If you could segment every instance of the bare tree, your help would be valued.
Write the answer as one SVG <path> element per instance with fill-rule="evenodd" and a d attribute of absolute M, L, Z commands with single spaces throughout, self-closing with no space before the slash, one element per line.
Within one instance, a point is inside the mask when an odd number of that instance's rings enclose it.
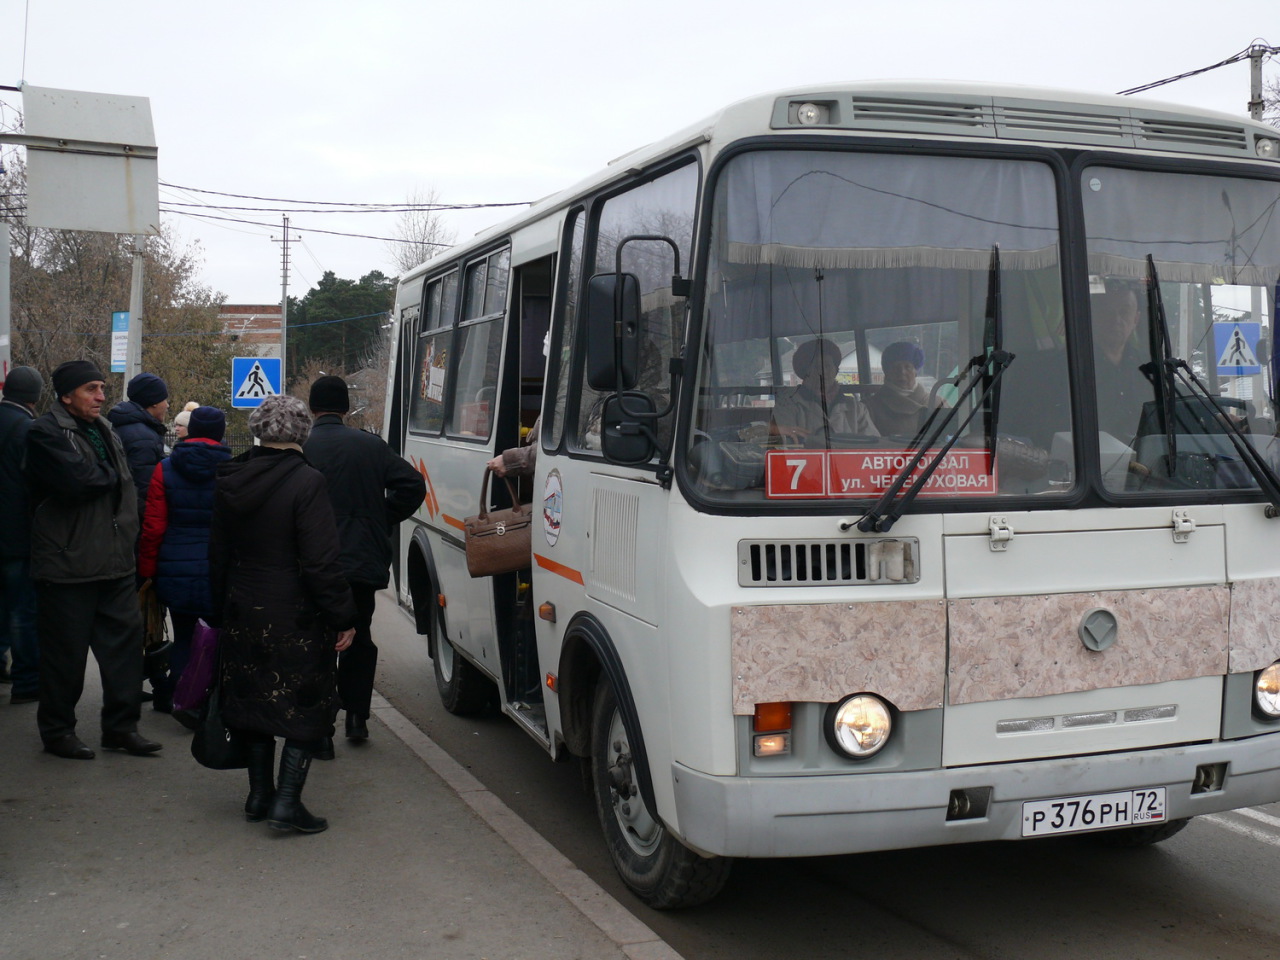
<path fill-rule="evenodd" d="M 419 265 L 436 252 L 454 244 L 456 236 L 455 231 L 445 224 L 438 209 L 439 201 L 437 192 L 433 189 L 427 190 L 415 189 L 406 202 L 406 206 L 412 208 L 400 214 L 395 229 L 395 234 L 398 239 L 387 244 L 387 249 L 393 272 L 399 275 Z"/>

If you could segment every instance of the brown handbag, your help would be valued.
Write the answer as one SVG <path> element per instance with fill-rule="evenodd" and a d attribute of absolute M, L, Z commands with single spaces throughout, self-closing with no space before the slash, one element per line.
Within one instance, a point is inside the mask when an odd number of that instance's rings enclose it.
<path fill-rule="evenodd" d="M 516 489 L 509 478 L 504 478 L 514 507 L 491 511 L 488 506 L 488 488 L 490 471 L 486 468 L 480 495 L 480 514 L 464 519 L 467 567 L 470 575 L 474 578 L 513 572 L 531 566 L 532 506 L 527 504 L 519 504 Z"/>

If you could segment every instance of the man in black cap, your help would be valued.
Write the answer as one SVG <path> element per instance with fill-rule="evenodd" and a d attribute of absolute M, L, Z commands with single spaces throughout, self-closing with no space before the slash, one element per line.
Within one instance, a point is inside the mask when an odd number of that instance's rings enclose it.
<path fill-rule="evenodd" d="M 39 696 L 35 590 L 30 571 L 30 529 L 27 494 L 22 469 L 27 436 L 43 386 L 43 380 L 39 372 L 27 365 L 11 369 L 3 382 L 3 397 L 0 401 L 0 530 L 4 531 L 0 539 L 0 669 L 4 668 L 3 657 L 7 651 L 12 662 L 5 679 L 12 683 L 11 704 L 36 702 Z"/>
<path fill-rule="evenodd" d="M 303 450 L 309 462 L 325 476 L 341 542 L 341 562 L 354 596 L 359 617 L 353 644 L 339 655 L 338 684 L 340 699 L 346 712 L 345 733 L 348 740 L 365 741 L 378 651 L 370 632 L 377 590 L 387 586 L 392 555 L 391 535 L 396 525 L 411 516 L 425 499 L 425 483 L 421 475 L 378 436 L 343 424 L 343 417 L 350 409 L 348 385 L 338 376 L 324 375 L 313 383 L 308 402 L 316 421 Z M 321 759 L 332 758 L 331 745 L 316 755 Z"/>
<path fill-rule="evenodd" d="M 56 399 L 50 410 L 31 424 L 27 439 L 26 477 L 32 504 L 31 567 L 37 590 L 37 619 L 40 649 L 40 700 L 36 722 L 46 751 L 67 759 L 93 759 L 95 752 L 77 737 L 75 708 L 82 692 L 88 650 L 94 651 L 102 681 L 101 746 L 140 755 L 155 753 L 162 745 L 138 734 L 142 674 L 142 626 L 136 594 L 135 547 L 138 530 L 136 495 L 123 447 L 101 412 L 105 400 L 103 375 L 91 361 L 79 360 L 61 364 L 51 376 Z"/>

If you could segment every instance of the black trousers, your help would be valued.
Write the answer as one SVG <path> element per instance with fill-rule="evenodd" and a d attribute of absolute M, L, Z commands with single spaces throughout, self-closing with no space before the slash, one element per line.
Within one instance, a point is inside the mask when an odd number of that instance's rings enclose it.
<path fill-rule="evenodd" d="M 371 624 L 376 606 L 376 592 L 378 588 L 370 585 L 350 583 L 359 617 L 353 642 L 349 648 L 338 655 L 338 691 L 343 708 L 349 713 L 365 719 L 369 718 L 378 651 L 371 634 Z"/>
<path fill-rule="evenodd" d="M 46 742 L 76 731 L 75 709 L 82 694 L 88 653 L 91 649 L 98 664 L 103 694 L 101 722 L 102 732 L 120 733 L 135 732 L 140 715 L 140 698 L 143 675 L 143 632 L 134 576 L 75 584 L 37 582 L 37 629 L 40 653 L 40 698 L 36 720 L 42 740 Z"/>

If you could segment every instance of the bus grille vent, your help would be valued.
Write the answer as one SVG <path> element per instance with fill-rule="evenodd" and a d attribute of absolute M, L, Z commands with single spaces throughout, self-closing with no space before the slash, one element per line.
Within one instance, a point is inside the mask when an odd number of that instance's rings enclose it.
<path fill-rule="evenodd" d="M 1134 141 L 1129 117 L 1113 113 L 1098 113 L 1056 109 L 1045 109 L 996 103 L 996 122 L 1000 136 L 1008 139 L 1041 140 L 1060 142 L 1131 146 Z"/>
<path fill-rule="evenodd" d="M 1139 140 L 1149 146 L 1158 148 L 1164 146 L 1171 148 L 1204 152 L 1250 152 L 1250 141 L 1247 131 L 1242 127 L 1234 125 L 1137 117 Z"/>
<path fill-rule="evenodd" d="M 939 132 L 963 132 L 973 135 L 992 135 L 994 131 L 989 107 L 981 103 L 958 101 L 932 101 L 905 99 L 861 97 L 855 96 L 852 101 L 852 126 L 862 128 L 868 127 L 890 130 L 915 130 L 939 128 Z"/>
<path fill-rule="evenodd" d="M 858 584 L 863 583 L 913 583 L 919 581 L 919 555 L 918 540 L 911 538 L 865 540 L 790 540 L 740 541 L 738 550 L 739 568 L 739 585 L 793 587 Z"/>

